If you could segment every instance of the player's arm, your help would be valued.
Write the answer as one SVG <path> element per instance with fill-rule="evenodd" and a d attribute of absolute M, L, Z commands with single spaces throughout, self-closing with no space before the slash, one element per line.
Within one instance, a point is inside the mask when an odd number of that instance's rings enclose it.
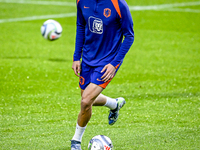
<path fill-rule="evenodd" d="M 126 54 L 129 50 L 130 48 L 133 43 L 134 39 L 133 22 L 131 14 L 127 4 L 124 0 L 119 0 L 119 5 L 121 12 L 121 16 L 120 20 L 121 26 L 123 32 L 124 38 L 123 42 L 118 53 L 114 59 L 111 63 L 114 67 L 115 67 L 122 62 Z"/>
<path fill-rule="evenodd" d="M 76 32 L 76 38 L 75 49 L 73 57 L 73 61 L 72 68 L 73 69 L 75 74 L 76 74 L 78 77 L 81 70 L 80 65 L 80 60 L 82 55 L 82 51 L 85 38 L 85 21 L 83 16 L 82 13 L 80 5 L 82 5 L 79 3 L 81 2 L 77 3 L 77 23 L 76 21 L 77 26 L 75 27 L 77 27 Z"/>

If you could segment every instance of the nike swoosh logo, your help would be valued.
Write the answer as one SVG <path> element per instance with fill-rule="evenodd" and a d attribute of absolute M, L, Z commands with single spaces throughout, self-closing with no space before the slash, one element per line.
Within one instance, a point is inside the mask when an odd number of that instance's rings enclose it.
<path fill-rule="evenodd" d="M 98 81 L 103 81 L 98 78 L 97 79 L 97 80 Z"/>
<path fill-rule="evenodd" d="M 84 6 L 85 10 L 86 9 L 91 7 L 88 7 Z"/>

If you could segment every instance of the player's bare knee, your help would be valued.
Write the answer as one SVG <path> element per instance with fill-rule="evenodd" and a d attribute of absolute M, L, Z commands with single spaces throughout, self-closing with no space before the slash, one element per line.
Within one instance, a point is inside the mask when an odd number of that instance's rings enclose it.
<path fill-rule="evenodd" d="M 82 99 L 81 102 L 81 109 L 84 111 L 88 111 L 91 107 L 91 103 L 88 103 L 90 102 L 86 99 Z"/>

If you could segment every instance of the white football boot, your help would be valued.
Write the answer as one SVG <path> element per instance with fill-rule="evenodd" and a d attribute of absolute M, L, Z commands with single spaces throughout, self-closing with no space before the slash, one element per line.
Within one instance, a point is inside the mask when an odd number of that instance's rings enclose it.
<path fill-rule="evenodd" d="M 110 110 L 109 116 L 108 117 L 109 125 L 113 125 L 118 119 L 119 114 L 119 110 L 124 106 L 126 102 L 124 98 L 120 97 L 116 99 L 117 103 L 117 108 L 114 110 Z"/>

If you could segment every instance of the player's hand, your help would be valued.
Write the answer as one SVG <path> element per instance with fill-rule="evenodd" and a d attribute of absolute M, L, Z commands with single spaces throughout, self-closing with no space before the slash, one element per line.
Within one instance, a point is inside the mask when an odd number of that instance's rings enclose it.
<path fill-rule="evenodd" d="M 81 70 L 80 65 L 81 67 L 80 62 L 81 61 L 74 61 L 72 65 L 72 69 L 73 69 L 76 76 L 80 77 L 80 72 Z"/>
<path fill-rule="evenodd" d="M 102 74 L 105 70 L 105 72 L 102 77 L 101 76 L 102 81 L 106 82 L 113 78 L 115 74 L 116 70 L 116 69 L 113 65 L 109 64 L 108 64 L 105 66 L 104 67 L 101 72 Z"/>

